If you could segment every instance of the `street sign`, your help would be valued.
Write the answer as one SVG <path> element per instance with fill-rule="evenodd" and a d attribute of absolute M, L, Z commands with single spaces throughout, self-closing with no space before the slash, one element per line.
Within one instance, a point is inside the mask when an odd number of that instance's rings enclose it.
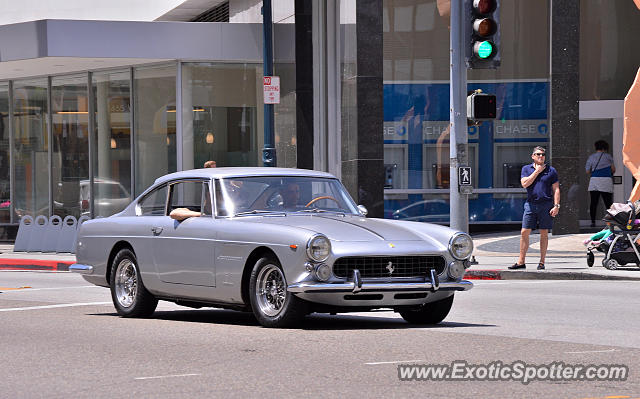
<path fill-rule="evenodd" d="M 465 167 L 467 166 L 463 167 L 459 167 L 458 170 L 458 181 L 460 186 L 470 186 L 471 184 L 471 167 Z"/>
<path fill-rule="evenodd" d="M 263 79 L 264 101 L 264 104 L 280 104 L 280 80 L 279 76 L 264 76 Z"/>

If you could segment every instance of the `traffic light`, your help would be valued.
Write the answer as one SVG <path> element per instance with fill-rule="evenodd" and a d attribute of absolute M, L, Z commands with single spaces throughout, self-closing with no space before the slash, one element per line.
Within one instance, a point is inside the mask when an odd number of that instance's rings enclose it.
<path fill-rule="evenodd" d="M 475 121 L 496 119 L 496 97 L 495 95 L 483 93 L 479 90 L 478 90 L 467 96 L 467 118 Z"/>
<path fill-rule="evenodd" d="M 465 26 L 465 34 L 469 41 L 466 47 L 465 58 L 468 69 L 486 69 L 490 68 L 495 69 L 500 65 L 500 52 L 499 48 L 500 42 L 499 15 L 500 11 L 499 0 L 464 0 Z"/>

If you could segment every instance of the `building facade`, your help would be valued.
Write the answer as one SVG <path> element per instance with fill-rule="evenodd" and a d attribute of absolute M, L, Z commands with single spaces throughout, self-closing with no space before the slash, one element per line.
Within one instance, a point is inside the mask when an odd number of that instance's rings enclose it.
<path fill-rule="evenodd" d="M 92 4 L 80 4 L 66 15 L 29 10 L 0 26 L 0 224 L 5 239 L 11 239 L 23 214 L 104 217 L 117 212 L 162 174 L 203 166 L 205 161 L 215 160 L 218 166 L 261 166 L 264 122 L 261 0 L 164 1 L 145 8 L 135 2 L 135 21 L 127 20 L 127 9 L 95 11 L 105 16 L 85 14 Z M 356 200 L 378 217 L 447 223 L 449 216 L 449 4 L 447 0 L 273 0 L 274 74 L 281 78 L 281 100 L 274 109 L 277 166 L 326 170 L 340 177 Z M 616 164 L 614 201 L 624 201 L 634 182 L 622 164 L 622 101 L 640 65 L 640 56 L 634 38 L 640 36 L 640 12 L 631 0 L 515 0 L 501 3 L 501 66 L 495 70 L 469 70 L 468 89 L 497 94 L 497 119 L 468 129 L 468 149 L 474 192 L 469 197 L 469 222 L 476 230 L 491 225 L 520 225 L 525 194 L 519 183 L 521 166 L 529 162 L 532 146 L 547 146 L 550 162 L 559 171 L 563 204 L 553 232 L 576 232 L 588 222 L 587 176 L 583 167 L 597 140 L 608 141 Z"/>

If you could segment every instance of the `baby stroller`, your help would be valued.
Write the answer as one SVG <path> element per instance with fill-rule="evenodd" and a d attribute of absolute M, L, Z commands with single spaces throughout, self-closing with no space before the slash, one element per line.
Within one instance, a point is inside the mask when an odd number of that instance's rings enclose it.
<path fill-rule="evenodd" d="M 640 268 L 640 245 L 636 242 L 640 237 L 640 219 L 636 219 L 640 214 L 640 200 L 634 203 L 628 202 L 627 204 L 615 203 L 606 211 L 606 215 L 603 219 L 609 226 L 609 234 L 604 233 L 598 241 L 591 241 L 587 249 L 587 262 L 588 266 L 592 266 L 594 262 L 593 249 L 597 250 L 605 254 L 602 264 L 606 268 L 610 270 L 614 270 L 623 265 L 634 263 Z"/>

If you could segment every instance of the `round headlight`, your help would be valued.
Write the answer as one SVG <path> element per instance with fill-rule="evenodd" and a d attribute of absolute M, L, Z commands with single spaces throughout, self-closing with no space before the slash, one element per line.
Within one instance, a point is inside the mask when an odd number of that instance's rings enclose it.
<path fill-rule="evenodd" d="M 451 239 L 449 245 L 449 249 L 454 258 L 461 260 L 468 258 L 471 254 L 473 250 L 473 242 L 470 236 L 466 233 L 458 232 Z"/>
<path fill-rule="evenodd" d="M 329 239 L 323 235 L 316 235 L 309 240 L 307 244 L 307 254 L 312 261 L 321 262 L 327 259 L 331 251 L 331 247 Z"/>

